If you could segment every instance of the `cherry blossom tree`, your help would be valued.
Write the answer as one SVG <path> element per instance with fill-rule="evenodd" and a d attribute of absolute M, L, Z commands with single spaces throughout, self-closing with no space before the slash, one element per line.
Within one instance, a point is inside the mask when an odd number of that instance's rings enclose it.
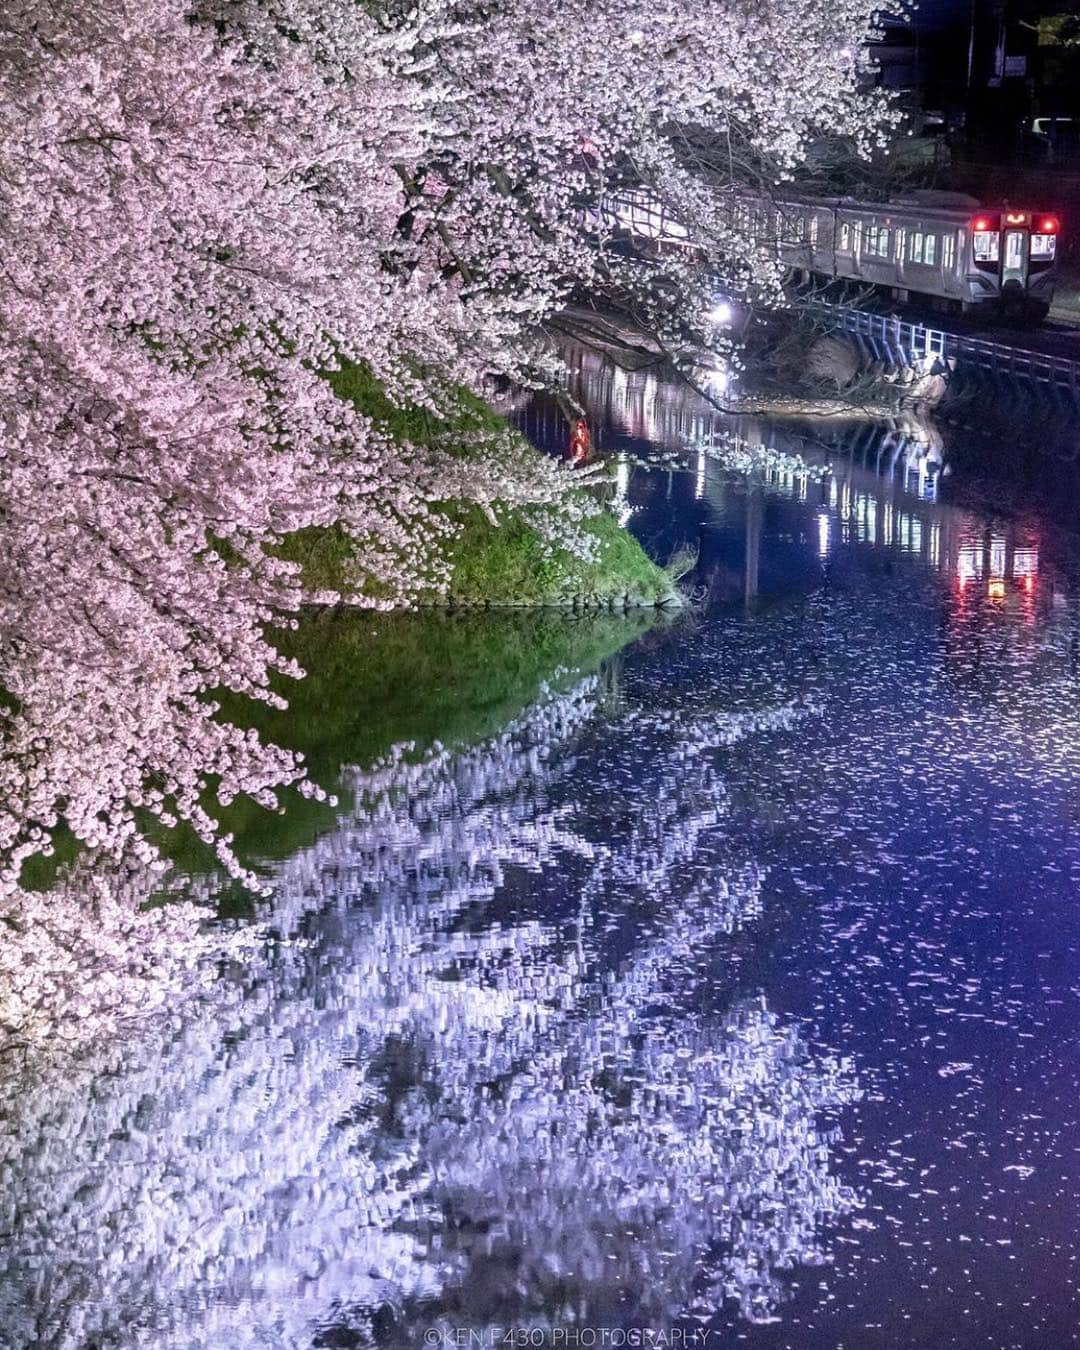
<path fill-rule="evenodd" d="M 769 267 L 714 209 L 715 164 L 690 146 L 731 146 L 731 178 L 743 161 L 789 173 L 818 129 L 866 131 L 878 115 L 859 91 L 857 49 L 868 20 L 865 0 L 814 0 L 795 13 L 735 0 L 696 6 L 568 2 L 541 12 L 516 0 L 481 7 L 436 0 L 382 7 L 343 0 L 106 0 L 13 0 L 0 19 L 0 512 L 7 546 L 0 570 L 0 889 L 11 896 L 20 865 L 64 823 L 84 845 L 151 860 L 141 821 L 186 819 L 236 869 L 209 802 L 245 793 L 270 807 L 284 782 L 315 792 L 296 759 L 217 717 L 215 688 L 268 700 L 273 674 L 301 674 L 277 656 L 267 631 L 303 599 L 296 570 L 274 548 L 298 529 L 340 527 L 360 560 L 354 601 L 389 607 L 443 583 L 447 499 L 534 508 L 537 526 L 569 548 L 586 547 L 566 507 L 567 473 L 511 451 L 463 457 L 450 447 L 404 445 L 334 391 L 324 375 L 343 362 L 364 363 L 391 399 L 444 409 L 451 385 L 535 370 L 529 334 L 581 284 L 633 295 L 665 333 L 699 327 L 709 276 L 701 257 L 642 269 L 587 228 L 588 207 L 621 181 L 649 181 L 690 223 L 710 255 L 764 276 Z"/>
<path fill-rule="evenodd" d="M 86 846 L 150 855 L 134 822 L 138 811 L 187 820 L 209 841 L 216 827 L 201 802 L 210 779 L 222 803 L 242 791 L 271 806 L 277 784 L 304 780 L 297 760 L 216 719 L 208 692 L 218 687 L 266 700 L 271 672 L 301 673 L 275 655 L 264 626 L 300 601 L 295 567 L 274 557 L 273 545 L 298 527 L 341 525 L 358 541 L 372 604 L 391 605 L 442 579 L 432 544 L 446 528 L 431 503 L 448 498 L 534 503 L 541 509 L 564 496 L 564 474 L 541 460 L 526 466 L 498 455 L 467 465 L 446 451 L 403 449 L 333 392 L 319 370 L 342 358 L 364 359 L 390 390 L 422 396 L 406 359 L 426 342 L 443 379 L 477 373 L 455 349 L 446 314 L 419 315 L 414 282 L 386 270 L 404 201 L 395 165 L 423 153 L 425 106 L 433 98 L 409 73 L 418 34 L 403 23 L 389 30 L 352 4 L 336 7 L 330 45 L 302 42 L 263 39 L 224 38 L 176 5 L 27 5 L 6 10 L 0 94 L 11 113 L 0 132 L 0 224 L 5 262 L 0 297 L 0 498 L 6 546 L 0 581 L 4 757 L 0 775 L 0 842 L 6 886 L 61 819 Z"/>

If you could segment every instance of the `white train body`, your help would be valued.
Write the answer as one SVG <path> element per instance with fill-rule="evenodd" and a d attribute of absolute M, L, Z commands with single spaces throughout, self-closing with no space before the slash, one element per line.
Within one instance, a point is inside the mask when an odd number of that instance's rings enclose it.
<path fill-rule="evenodd" d="M 743 203 L 742 211 L 760 215 L 771 212 L 779 257 L 793 269 L 890 288 L 900 299 L 921 296 L 952 303 L 966 311 L 1041 318 L 1049 311 L 1056 281 L 1059 222 L 1050 212 L 939 205 L 917 201 L 883 204 L 791 199 L 765 207 Z"/>
<path fill-rule="evenodd" d="M 935 304 L 998 317 L 1042 319 L 1050 309 L 1056 278 L 1060 223 L 1051 212 L 938 203 L 928 198 L 886 204 L 853 202 L 845 199 L 737 197 L 731 209 L 733 225 L 797 273 L 887 288 L 901 300 L 925 296 Z M 595 225 L 653 246 L 693 248 L 687 228 L 666 214 L 656 199 L 643 190 L 631 190 L 608 199 L 590 216 Z"/>

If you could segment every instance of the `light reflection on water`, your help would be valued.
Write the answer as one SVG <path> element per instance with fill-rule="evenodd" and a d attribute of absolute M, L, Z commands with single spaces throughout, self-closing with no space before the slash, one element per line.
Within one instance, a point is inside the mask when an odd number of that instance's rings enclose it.
<path fill-rule="evenodd" d="M 737 514 L 745 520 L 743 570 L 749 575 L 759 568 L 762 537 L 759 518 L 764 499 L 778 515 L 784 502 L 807 504 L 813 510 L 812 539 L 818 560 L 826 564 L 835 550 L 854 544 L 916 558 L 963 589 L 976 582 L 983 593 L 997 600 L 1018 588 L 1029 594 L 1038 587 L 1040 526 L 1032 517 L 996 518 L 957 505 L 941 487 L 947 480 L 943 433 L 928 413 L 902 412 L 889 424 L 866 418 L 791 418 L 778 422 L 721 412 L 660 368 L 628 371 L 585 349 L 567 349 L 571 388 L 595 420 L 600 447 L 615 456 L 618 512 L 625 524 L 640 516 L 635 531 L 657 555 L 690 538 L 702 548 L 702 571 L 708 568 L 711 550 L 706 535 L 730 530 Z M 560 453 L 566 430 L 562 415 L 553 402 L 539 398 L 518 411 L 517 422 L 538 444 Z M 650 470 L 647 458 L 657 451 L 678 456 L 691 478 L 693 497 L 710 509 L 707 517 L 686 510 L 685 487 L 670 470 L 670 460 Z M 795 511 L 787 519 L 805 535 L 805 514 Z M 634 460 L 638 463 L 636 493 L 630 491 Z M 759 455 L 760 467 L 752 470 L 746 460 Z M 747 598 L 757 594 L 753 580 Z M 647 518 L 658 517 L 658 530 Z"/>
<path fill-rule="evenodd" d="M 756 946 L 753 973 L 774 1004 L 814 1027 L 813 1038 L 851 1054 L 867 1096 L 844 1117 L 843 1174 L 865 1185 L 866 1209 L 832 1244 L 833 1265 L 824 1281 L 792 1277 L 795 1296 L 779 1326 L 740 1331 L 722 1315 L 712 1324 L 721 1336 L 760 1346 L 1056 1347 L 1080 1340 L 1077 1276 L 1080 1121 L 1077 1043 L 1080 851 L 1080 616 L 1077 537 L 1048 509 L 990 512 L 978 504 L 1011 494 L 976 474 L 948 477 L 951 442 L 902 427 L 773 425 L 718 418 L 648 371 L 617 379 L 584 363 L 576 390 L 598 421 L 598 442 L 631 453 L 690 444 L 684 474 L 639 469 L 627 488 L 634 530 L 660 554 L 690 542 L 700 550 L 696 577 L 714 607 L 693 638 L 640 671 L 656 701 L 686 698 L 705 683 L 737 698 L 791 681 L 821 702 L 822 714 L 791 744 L 739 748 L 725 766 L 737 835 L 769 871 L 765 906 L 780 928 Z M 824 476 L 771 466 L 740 476 L 696 451 L 719 427 L 828 471 Z"/>
<path fill-rule="evenodd" d="M 678 467 L 641 468 L 641 452 L 714 437 L 715 419 L 654 377 L 600 373 L 579 390 L 608 421 L 600 441 L 623 454 L 615 491 L 632 527 L 660 555 L 688 542 L 699 550 L 693 580 L 712 607 L 633 648 L 611 673 L 529 707 L 500 735 L 468 746 L 401 748 L 379 764 L 345 769 L 352 808 L 277 868 L 265 937 L 142 1035 L 10 1075 L 3 1098 L 0 1343 L 18 1346 L 330 1346 L 423 1344 L 425 1329 L 697 1327 L 710 1347 L 1060 1347 L 1076 1339 L 1080 953 L 1080 624 L 1074 543 L 1040 516 L 992 516 L 958 504 L 937 442 L 908 428 L 839 427 L 831 473 L 816 450 L 802 472 L 781 456 L 808 449 L 804 430 L 740 423 L 740 433 L 783 453 L 750 477 L 694 452 Z"/>
<path fill-rule="evenodd" d="M 822 1260 L 821 1225 L 853 1210 L 857 1196 L 830 1172 L 830 1134 L 821 1117 L 855 1097 L 849 1070 L 826 1056 L 811 1057 L 794 1027 L 732 988 L 724 969 L 735 937 L 759 918 L 765 873 L 726 834 L 728 799 L 714 756 L 747 737 L 789 733 L 814 710 L 801 703 L 690 717 L 632 706 L 605 715 L 595 676 L 568 695 L 543 702 L 498 738 L 466 752 L 438 749 L 344 775 L 359 804 L 334 830 L 287 862 L 277 875 L 272 920 L 279 937 L 172 1027 L 23 1082 L 5 1107 L 6 1344 L 304 1345 L 323 1324 L 325 1344 L 361 1343 L 379 1328 L 410 1345 L 423 1327 L 618 1315 L 626 1305 L 655 1320 L 733 1300 L 747 1319 L 769 1318 L 783 1296 L 783 1271 Z M 599 821 L 597 792 L 574 782 L 578 755 L 604 762 L 604 785 L 622 782 L 617 820 Z M 716 967 L 725 998 L 709 993 Z M 545 906 L 531 890 L 552 888 Z"/>

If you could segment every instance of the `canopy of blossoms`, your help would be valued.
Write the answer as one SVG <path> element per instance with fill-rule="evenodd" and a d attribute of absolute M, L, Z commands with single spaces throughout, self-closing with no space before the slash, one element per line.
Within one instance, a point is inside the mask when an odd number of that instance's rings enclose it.
<path fill-rule="evenodd" d="M 584 208 L 619 181 L 650 182 L 691 225 L 714 266 L 765 277 L 770 267 L 712 206 L 722 145 L 730 179 L 789 174 L 818 132 L 876 135 L 882 112 L 860 89 L 859 45 L 869 23 L 867 0 L 810 0 L 795 10 L 740 0 L 687 4 L 569 0 L 545 8 L 510 0 L 480 7 L 440 0 L 382 6 L 342 0 L 11 0 L 0 24 L 0 509 L 5 545 L 0 580 L 0 892 L 12 896 L 20 865 L 64 823 L 84 845 L 151 860 L 141 813 L 186 820 L 235 867 L 207 802 L 247 794 L 269 805 L 282 783 L 305 781 L 296 759 L 215 717 L 215 688 L 266 700 L 272 672 L 301 673 L 277 658 L 266 631 L 302 599 L 294 567 L 274 556 L 274 544 L 299 528 L 338 525 L 357 542 L 369 604 L 405 604 L 421 584 L 439 587 L 445 519 L 433 507 L 450 498 L 530 507 L 570 547 L 583 547 L 571 523 L 546 509 L 566 496 L 567 474 L 506 457 L 464 459 L 437 448 L 402 445 L 332 391 L 323 374 L 342 360 L 364 363 L 392 398 L 440 407 L 448 386 L 531 370 L 528 335 L 577 285 L 633 293 L 644 317 L 672 336 L 701 329 L 709 272 L 704 255 L 642 270 L 583 228 Z"/>

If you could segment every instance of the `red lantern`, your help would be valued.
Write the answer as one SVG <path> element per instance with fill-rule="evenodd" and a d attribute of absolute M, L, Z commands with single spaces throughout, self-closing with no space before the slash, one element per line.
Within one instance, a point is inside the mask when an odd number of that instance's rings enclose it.
<path fill-rule="evenodd" d="M 584 419 L 579 418 L 574 421 L 571 432 L 569 447 L 569 457 L 575 463 L 581 463 L 587 461 L 592 453 L 592 442 L 587 423 Z"/>

